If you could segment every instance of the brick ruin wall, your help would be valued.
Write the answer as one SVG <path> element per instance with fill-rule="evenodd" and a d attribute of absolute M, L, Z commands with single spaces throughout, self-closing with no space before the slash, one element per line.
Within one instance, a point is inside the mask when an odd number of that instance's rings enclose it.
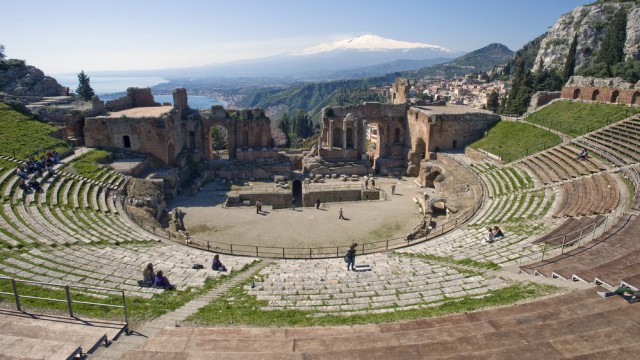
<path fill-rule="evenodd" d="M 484 113 L 469 113 L 465 114 L 437 114 L 430 116 L 429 130 L 427 145 L 428 152 L 434 152 L 440 149 L 460 149 L 465 147 L 471 143 L 480 139 L 484 136 L 484 132 L 492 125 L 498 122 L 500 119 L 499 115 Z"/>
<path fill-rule="evenodd" d="M 569 99 L 589 101 L 594 101 L 630 105 L 640 105 L 640 91 L 633 89 L 617 89 L 609 87 L 583 86 L 565 86 L 562 90 L 561 98 L 565 99 Z"/>
<path fill-rule="evenodd" d="M 125 137 L 129 138 L 129 150 L 139 152 L 148 153 L 169 164 L 174 160 L 177 154 L 181 149 L 181 135 L 176 129 L 175 122 L 179 123 L 179 119 L 167 114 L 159 118 L 138 118 L 116 119 L 108 117 L 96 117 L 86 119 L 84 129 L 86 146 L 91 147 L 125 149 Z"/>
<path fill-rule="evenodd" d="M 315 206 L 315 200 L 319 198 L 322 203 L 349 202 L 367 200 L 379 200 L 381 194 L 376 190 L 342 189 L 333 189 L 330 191 L 315 191 L 303 192 L 303 206 L 308 207 Z"/>

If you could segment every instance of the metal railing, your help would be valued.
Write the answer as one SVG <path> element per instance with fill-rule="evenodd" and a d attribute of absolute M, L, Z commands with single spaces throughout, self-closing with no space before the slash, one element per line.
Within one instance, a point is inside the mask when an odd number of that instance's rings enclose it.
<path fill-rule="evenodd" d="M 547 240 L 543 243 L 538 244 L 526 245 L 522 247 L 519 259 L 519 266 L 522 266 L 523 262 L 543 261 L 545 257 L 561 255 L 565 252 L 567 248 L 578 247 L 602 235 L 620 221 L 620 219 L 628 215 L 626 208 L 620 208 L 604 218 L 599 220 L 580 229 Z"/>
<path fill-rule="evenodd" d="M 21 299 L 39 300 L 49 302 L 66 303 L 70 317 L 77 318 L 74 313 L 74 304 L 79 304 L 103 307 L 118 308 L 123 309 L 124 325 L 120 332 L 129 333 L 129 325 L 125 294 L 123 290 L 110 289 L 104 288 L 69 285 L 23 280 L 18 280 L 11 278 L 0 276 L 0 281 L 6 281 L 11 283 L 13 292 L 6 292 L 0 291 L 0 295 L 6 295 L 13 296 L 18 311 L 23 312 L 23 307 L 21 303 Z M 71 289 L 80 289 L 86 291 L 108 292 L 121 294 L 122 300 L 122 305 L 118 305 L 92 302 L 73 300 L 72 296 Z M 61 288 L 65 290 L 66 299 L 59 299 L 25 295 L 21 295 L 18 290 L 18 284 L 25 284 L 42 286 L 47 287 Z"/>

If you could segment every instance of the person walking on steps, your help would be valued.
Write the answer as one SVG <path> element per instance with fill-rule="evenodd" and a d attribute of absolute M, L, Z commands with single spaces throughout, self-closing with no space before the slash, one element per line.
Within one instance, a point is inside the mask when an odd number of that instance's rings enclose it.
<path fill-rule="evenodd" d="M 356 271 L 355 266 L 356 251 L 357 243 L 353 243 L 349 248 L 344 258 L 344 260 L 347 264 L 347 271 L 351 270 L 352 271 Z"/>

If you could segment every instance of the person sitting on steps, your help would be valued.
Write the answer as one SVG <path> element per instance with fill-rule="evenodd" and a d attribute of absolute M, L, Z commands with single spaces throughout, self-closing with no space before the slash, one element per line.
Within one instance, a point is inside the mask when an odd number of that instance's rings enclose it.
<path fill-rule="evenodd" d="M 174 290 L 175 286 L 170 283 L 167 277 L 164 276 L 162 271 L 160 270 L 159 270 L 156 275 L 154 283 L 154 287 L 159 288 L 161 288 L 169 290 Z"/>
<path fill-rule="evenodd" d="M 141 283 L 142 286 L 151 286 L 154 284 L 156 275 L 153 268 L 153 264 L 149 262 L 143 271 L 143 279 Z"/>
<path fill-rule="evenodd" d="M 578 155 L 577 158 L 577 160 L 585 160 L 589 157 L 588 152 L 586 148 L 582 148 L 582 149 Z"/>
<path fill-rule="evenodd" d="M 504 237 L 504 235 L 500 228 L 498 226 L 494 226 L 493 229 L 493 238 L 495 239 Z"/>
<path fill-rule="evenodd" d="M 223 272 L 227 271 L 226 267 L 222 264 L 219 258 L 219 254 L 215 254 L 213 258 L 212 265 L 212 269 L 216 271 L 219 271 Z"/>
<path fill-rule="evenodd" d="M 616 295 L 622 296 L 626 298 L 632 296 L 627 301 L 632 304 L 640 301 L 640 290 L 635 291 L 627 286 L 621 286 L 615 290 L 611 292 L 597 292 L 597 294 L 604 298 Z"/>
<path fill-rule="evenodd" d="M 492 229 L 490 228 L 492 227 L 487 227 L 486 229 L 486 233 L 484 236 L 482 241 L 480 242 L 483 244 L 488 243 L 492 243 L 494 240 L 494 234 Z"/>

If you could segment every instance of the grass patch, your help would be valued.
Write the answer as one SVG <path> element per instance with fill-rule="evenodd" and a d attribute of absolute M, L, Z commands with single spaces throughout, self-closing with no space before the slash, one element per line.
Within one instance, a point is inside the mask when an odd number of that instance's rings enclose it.
<path fill-rule="evenodd" d="M 333 315 L 317 316 L 312 311 L 292 310 L 273 310 L 265 311 L 260 309 L 269 303 L 265 300 L 258 300 L 244 291 L 243 286 L 250 284 L 250 280 L 230 290 L 227 295 L 214 301 L 187 318 L 187 322 L 210 325 L 219 325 L 223 326 L 234 325 L 274 327 L 283 326 L 327 326 L 354 325 L 391 322 L 429 317 L 439 316 L 476 310 L 488 307 L 511 304 L 526 299 L 554 293 L 555 287 L 530 283 L 513 285 L 502 289 L 489 291 L 485 297 L 477 298 L 470 296 L 457 299 L 450 299 L 438 306 L 421 309 L 401 310 L 378 314 L 366 314 L 346 316 Z"/>
<path fill-rule="evenodd" d="M 109 154 L 107 151 L 101 150 L 92 150 L 77 158 L 63 167 L 62 170 L 69 173 L 79 175 L 94 180 L 99 180 L 101 176 L 104 166 L 98 162 L 103 161 Z"/>
<path fill-rule="evenodd" d="M 50 149 L 54 149 L 61 153 L 69 148 L 68 144 L 49 135 L 59 129 L 43 122 L 38 121 L 34 117 L 26 115 L 14 110 L 6 104 L 0 103 L 0 154 L 26 160 L 29 156 L 40 154 Z"/>
<path fill-rule="evenodd" d="M 559 144 L 561 141 L 560 137 L 546 130 L 527 124 L 508 121 L 500 121 L 488 131 L 485 137 L 469 145 L 472 149 L 481 149 L 501 157 L 506 162 L 511 162 L 534 153 Z"/>
<path fill-rule="evenodd" d="M 635 114 L 640 113 L 640 109 L 623 105 L 591 103 L 584 103 L 569 101 L 558 101 L 528 116 L 525 120 L 529 122 L 556 130 L 573 137 L 578 136 L 631 116 Z"/>

